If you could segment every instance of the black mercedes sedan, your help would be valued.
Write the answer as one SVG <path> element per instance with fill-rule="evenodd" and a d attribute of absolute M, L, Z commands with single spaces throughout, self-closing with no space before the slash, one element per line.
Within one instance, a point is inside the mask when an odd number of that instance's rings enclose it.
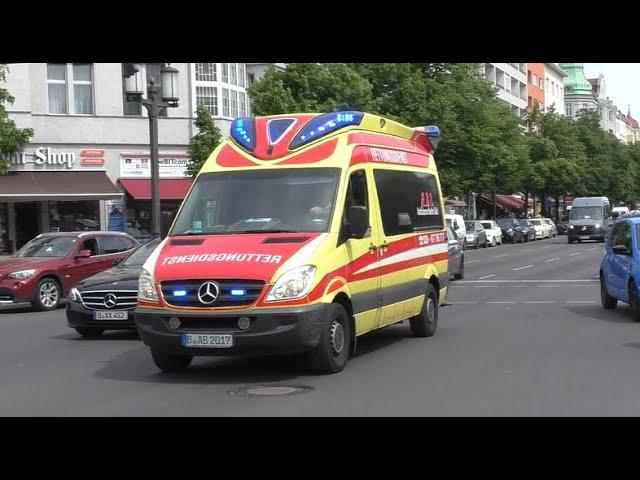
<path fill-rule="evenodd" d="M 517 219 L 511 218 L 498 218 L 496 221 L 501 229 L 502 233 L 503 242 L 510 242 L 514 244 L 518 242 L 525 242 L 525 235 L 523 229 Z"/>
<path fill-rule="evenodd" d="M 99 336 L 106 330 L 136 330 L 134 312 L 137 302 L 138 278 L 144 263 L 159 244 L 161 239 L 156 238 L 141 246 L 125 260 L 116 266 L 86 279 L 72 288 L 69 294 L 66 309 L 67 322 L 69 327 L 74 329 L 81 335 L 85 337 Z"/>

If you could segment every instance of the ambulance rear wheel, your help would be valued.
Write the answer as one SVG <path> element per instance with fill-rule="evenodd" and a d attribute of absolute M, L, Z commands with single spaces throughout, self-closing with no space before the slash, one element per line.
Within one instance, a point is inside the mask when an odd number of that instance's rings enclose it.
<path fill-rule="evenodd" d="M 159 369 L 166 373 L 179 372 L 184 371 L 190 364 L 193 357 L 186 355 L 172 355 L 155 349 L 151 349 L 151 354 L 154 362 Z"/>
<path fill-rule="evenodd" d="M 307 358 L 312 369 L 320 373 L 336 373 L 342 370 L 345 366 L 348 359 L 351 341 L 351 333 L 348 314 L 342 305 L 336 303 L 329 305 L 328 312 L 328 320 L 324 325 L 319 343 L 316 348 L 309 353 Z"/>
<path fill-rule="evenodd" d="M 419 337 L 429 337 L 434 335 L 437 329 L 438 313 L 438 304 L 437 295 L 435 289 L 431 283 L 428 283 L 425 300 L 420 314 L 410 319 L 410 327 L 414 336 Z"/>

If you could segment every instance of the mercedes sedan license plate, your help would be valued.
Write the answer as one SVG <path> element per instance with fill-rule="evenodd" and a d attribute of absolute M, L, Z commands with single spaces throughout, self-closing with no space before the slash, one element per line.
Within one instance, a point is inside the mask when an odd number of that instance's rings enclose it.
<path fill-rule="evenodd" d="M 94 319 L 99 320 L 124 320 L 128 319 L 128 311 L 94 311 Z"/>
<path fill-rule="evenodd" d="M 182 334 L 182 345 L 186 347 L 196 347 L 219 348 L 228 348 L 233 346 L 233 336 L 231 335 L 198 334 Z"/>

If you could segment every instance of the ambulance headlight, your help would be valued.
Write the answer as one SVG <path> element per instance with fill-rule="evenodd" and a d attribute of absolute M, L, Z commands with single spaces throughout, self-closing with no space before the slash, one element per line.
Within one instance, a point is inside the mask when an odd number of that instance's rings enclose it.
<path fill-rule="evenodd" d="M 153 277 L 150 272 L 145 269 L 143 269 L 141 274 L 139 278 L 138 299 L 143 300 L 157 302 L 158 298 L 157 291 L 155 286 Z"/>
<path fill-rule="evenodd" d="M 299 298 L 308 294 L 311 288 L 316 271 L 316 267 L 308 265 L 293 269 L 283 274 L 278 280 L 267 297 L 267 301 L 289 300 Z"/>

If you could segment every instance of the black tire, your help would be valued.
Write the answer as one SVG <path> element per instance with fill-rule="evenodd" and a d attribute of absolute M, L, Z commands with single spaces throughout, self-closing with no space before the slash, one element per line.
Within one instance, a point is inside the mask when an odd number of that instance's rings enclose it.
<path fill-rule="evenodd" d="M 479 240 L 476 240 L 474 247 L 475 250 L 479 249 Z"/>
<path fill-rule="evenodd" d="M 185 370 L 189 366 L 192 361 L 193 357 L 188 355 L 175 355 L 166 353 L 152 348 L 151 353 L 154 362 L 157 367 L 164 372 L 169 373 L 180 372 Z"/>
<path fill-rule="evenodd" d="M 342 305 L 335 303 L 330 305 L 328 312 L 328 317 L 322 331 L 320 340 L 318 344 L 307 356 L 309 365 L 311 369 L 319 373 L 325 373 L 329 374 L 339 372 L 343 370 L 348 360 L 351 342 L 351 332 L 348 314 Z"/>
<path fill-rule="evenodd" d="M 464 278 L 464 255 L 461 260 L 460 269 L 458 273 L 454 274 L 454 279 L 459 280 Z"/>
<path fill-rule="evenodd" d="M 49 277 L 45 277 L 38 282 L 34 294 L 34 298 L 32 305 L 37 311 L 48 311 L 55 310 L 59 305 L 62 294 L 61 287 L 55 279 Z"/>
<path fill-rule="evenodd" d="M 617 299 L 609 295 L 606 286 L 605 281 L 601 274 L 600 279 L 601 303 L 604 309 L 615 309 L 617 305 Z"/>
<path fill-rule="evenodd" d="M 487 241 L 486 238 L 483 244 L 483 248 L 487 248 Z"/>
<path fill-rule="evenodd" d="M 79 327 L 75 327 L 76 332 L 82 336 L 85 337 L 90 338 L 94 338 L 100 336 L 104 331 L 104 329 L 100 328 L 93 327 L 89 327 L 77 326 Z"/>
<path fill-rule="evenodd" d="M 410 327 L 414 336 L 419 337 L 430 337 L 434 335 L 437 329 L 438 313 L 438 303 L 437 294 L 432 284 L 428 282 L 427 286 L 427 290 L 424 303 L 420 314 L 410 319 Z"/>
<path fill-rule="evenodd" d="M 635 284 L 632 279 L 629 284 L 629 303 L 634 321 L 640 322 L 640 306 L 636 292 L 636 288 Z"/>

